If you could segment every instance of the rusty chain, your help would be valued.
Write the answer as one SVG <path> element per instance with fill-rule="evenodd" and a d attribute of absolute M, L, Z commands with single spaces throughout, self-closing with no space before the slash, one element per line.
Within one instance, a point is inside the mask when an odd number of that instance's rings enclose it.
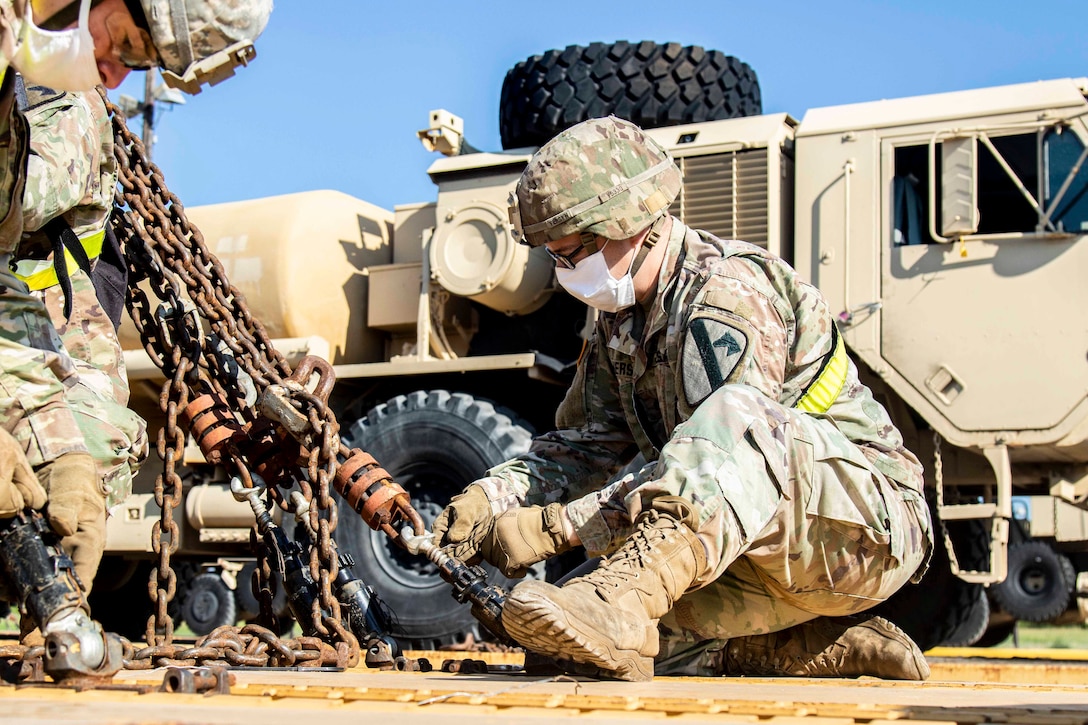
<path fill-rule="evenodd" d="M 181 202 L 169 191 L 158 168 L 146 158 L 141 140 L 129 131 L 122 114 L 105 99 L 113 120 L 120 181 L 111 224 L 125 252 L 133 282 L 145 280 L 158 303 L 154 310 L 146 290 L 131 284 L 128 308 L 146 350 L 167 378 L 160 394 L 160 406 L 167 420 L 158 437 L 158 453 L 163 462 L 163 472 L 155 479 L 155 498 L 162 512 L 152 531 L 152 548 L 159 559 L 149 580 L 149 592 L 156 608 L 146 627 L 149 647 L 167 647 L 173 642 L 173 625 L 167 608 L 178 587 L 169 559 L 179 545 L 179 532 L 172 512 L 182 501 L 182 480 L 175 469 L 182 459 L 185 437 L 177 417 L 199 395 L 210 394 L 251 425 L 258 423 L 252 400 L 247 398 L 246 379 L 258 390 L 283 382 L 292 371 L 230 282 L 218 260 L 207 250 L 200 232 L 188 222 Z M 295 477 L 307 501 L 315 497 L 310 482 L 317 483 L 317 505 L 310 507 L 311 524 L 319 536 L 310 556 L 311 573 L 320 586 L 319 607 L 315 605 L 313 627 L 321 636 L 348 646 L 352 664 L 358 661 L 359 644 L 340 622 L 339 605 L 329 584 L 338 567 L 331 534 L 335 529 L 337 512 L 328 491 L 340 448 L 337 419 L 323 401 L 303 390 L 296 397 L 314 429 L 315 446 L 306 453 L 306 479 L 285 469 L 278 481 L 270 481 L 268 490 L 280 507 L 288 508 L 275 487 Z M 231 456 L 243 480 L 252 485 L 249 469 L 235 450 Z M 243 374 L 230 371 L 232 361 Z"/>
<path fill-rule="evenodd" d="M 157 439 L 164 470 L 155 481 L 155 498 L 163 513 L 153 529 L 152 545 L 158 561 L 149 580 L 149 593 L 156 607 L 147 627 L 148 650 L 172 647 L 173 625 L 167 609 L 178 587 L 170 560 L 180 541 L 172 510 L 181 503 L 183 483 L 176 469 L 182 459 L 186 429 L 211 410 L 217 426 L 200 443 L 210 462 L 233 466 L 246 487 L 252 487 L 254 473 L 260 473 L 269 498 L 285 512 L 293 509 L 281 490 L 297 486 L 308 506 L 308 530 L 315 533 L 309 549 L 309 570 L 318 590 L 307 629 L 318 637 L 303 637 L 285 643 L 267 629 L 249 625 L 236 636 L 249 635 L 250 641 L 228 640 L 224 628 L 195 648 L 161 654 L 135 653 L 132 663 L 155 657 L 215 664 L 245 655 L 255 664 L 261 641 L 271 653 L 265 662 L 308 661 L 317 657 L 298 653 L 318 651 L 317 641 L 336 651 L 336 661 L 351 667 L 359 660 L 359 641 L 341 622 L 340 607 L 331 587 L 339 568 L 333 534 L 337 524 L 337 506 L 331 495 L 340 463 L 363 460 L 362 471 L 388 488 L 400 490 L 372 459 L 341 444 L 338 422 L 327 401 L 334 379 L 329 364 L 308 357 L 294 373 L 208 249 L 198 229 L 188 223 L 182 203 L 168 189 L 158 168 L 147 159 L 141 140 L 129 131 L 123 116 L 103 95 L 114 124 L 119 182 L 111 224 L 125 252 L 130 274 L 128 309 L 147 352 L 166 377 L 159 399 L 167 420 Z M 282 429 L 256 409 L 256 397 L 274 387 L 286 396 L 288 412 L 302 420 L 302 427 L 292 432 L 297 448 Z M 404 496 L 390 496 L 376 527 L 398 518 L 420 529 L 421 521 Z M 264 557 L 259 558 L 261 600 L 268 601 L 270 569 Z M 320 378 L 313 393 L 306 386 L 314 374 Z"/>
<path fill-rule="evenodd" d="M 147 159 L 142 141 L 128 130 L 125 118 L 99 87 L 113 123 L 119 177 L 110 224 L 123 249 L 130 276 L 126 306 L 148 355 L 165 376 L 158 403 L 167 420 L 157 435 L 157 452 L 164 465 L 155 480 L 154 495 L 162 513 L 152 530 L 152 550 L 157 559 L 148 582 L 148 594 L 155 607 L 146 627 L 147 646 L 138 650 L 125 639 L 124 665 L 131 670 L 165 666 L 355 666 L 360 660 L 360 642 L 341 620 L 340 605 L 331 587 L 340 569 L 333 534 L 338 523 L 334 489 L 372 526 L 398 541 L 399 527 L 408 524 L 418 536 L 425 530 L 406 493 L 370 455 L 341 443 L 337 418 L 327 403 L 335 378 L 328 362 L 306 357 L 293 372 L 206 246 L 199 230 L 188 222 L 181 201 L 169 191 L 159 169 Z M 308 570 L 318 592 L 303 628 L 310 636 L 282 640 L 270 629 L 257 625 L 220 627 L 191 646 L 173 644 L 173 621 L 168 611 L 179 584 L 171 560 L 181 541 L 173 511 L 182 503 L 183 481 L 177 470 L 182 461 L 187 430 L 193 434 L 209 463 L 233 467 L 245 488 L 255 488 L 255 478 L 271 503 L 290 513 L 300 506 L 282 492 L 298 486 L 309 534 Z M 0 649 L 0 674 L 10 675 L 13 667 L 24 677 L 41 668 L 41 647 L 16 646 Z M 261 620 L 275 625 L 271 604 L 274 572 L 262 547 L 257 547 L 258 567 L 254 589 L 261 603 Z M 367 666 L 394 665 L 380 645 L 367 650 Z M 250 539 L 255 543 L 261 539 L 256 523 Z M 318 381 L 311 391 L 309 384 L 316 374 Z"/>

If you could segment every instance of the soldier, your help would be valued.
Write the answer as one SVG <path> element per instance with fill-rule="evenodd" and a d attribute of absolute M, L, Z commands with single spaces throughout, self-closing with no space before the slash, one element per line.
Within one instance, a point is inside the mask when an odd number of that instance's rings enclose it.
<path fill-rule="evenodd" d="M 932 541 L 920 465 L 882 407 L 861 382 L 823 297 L 782 260 L 758 247 L 689 228 L 667 212 L 680 191 L 681 173 L 667 152 L 631 123 L 609 117 L 585 122 L 560 134 L 534 154 L 517 185 L 510 220 L 534 248 L 543 245 L 555 260 L 558 283 L 602 313 L 556 419 L 557 430 L 535 439 L 529 452 L 492 469 L 453 500 L 432 526 L 439 543 L 455 556 L 486 559 L 509 576 L 580 544 L 592 555 L 606 555 L 560 586 L 529 580 L 513 588 L 502 612 L 507 633 L 531 651 L 573 663 L 576 671 L 641 681 L 657 674 L 859 676 L 925 680 L 930 670 L 917 646 L 890 621 L 862 613 L 923 573 Z M 640 452 L 648 463 L 635 473 L 616 474 Z"/>
<path fill-rule="evenodd" d="M 30 150 L 24 201 L 24 236 L 16 252 L 15 273 L 44 305 L 66 353 L 70 357 L 81 385 L 95 394 L 94 413 L 76 416 L 86 445 L 98 472 L 97 496 L 77 525 L 78 531 L 62 540 L 89 594 L 103 552 L 106 512 L 129 496 L 133 474 L 148 452 L 145 421 L 125 407 L 130 396 L 122 352 L 116 333 L 125 297 L 126 268 L 115 238 L 107 229 L 117 178 L 112 125 L 103 100 L 97 91 L 67 93 L 32 84 L 25 91 L 24 113 L 30 126 Z M 55 254 L 68 239 L 68 246 L 82 249 L 87 259 L 82 265 L 69 250 Z"/>
<path fill-rule="evenodd" d="M 120 403 L 108 375 L 95 377 L 92 366 L 77 364 L 63 346 L 41 299 L 9 268 L 23 228 L 23 196 L 27 170 L 27 137 L 15 97 L 15 74 L 7 71 L 9 63 L 31 83 L 65 91 L 89 91 L 100 82 L 115 88 L 132 68 L 162 67 L 167 82 L 195 94 L 204 82 L 218 82 L 253 57 L 252 43 L 267 22 L 272 0 L 107 0 L 91 2 L 0 0 L 0 70 L 5 73 L 0 95 L 0 224 L 0 427 L 12 433 L 50 496 L 45 516 L 56 533 L 75 538 L 73 555 L 88 587 L 104 546 L 104 505 L 106 497 L 120 498 L 127 494 L 130 462 L 139 457 L 143 422 Z M 35 180 L 27 191 L 28 219 L 44 223 L 70 213 L 66 225 L 85 233 L 68 237 L 76 242 L 52 247 L 57 280 L 76 278 L 81 285 L 68 300 L 91 299 L 74 260 L 89 261 L 95 230 L 103 229 L 115 179 L 111 146 L 95 157 L 99 168 L 85 169 L 80 143 L 98 144 L 105 117 L 100 98 L 92 137 L 66 140 L 51 167 L 39 150 Z M 92 183 L 75 194 L 60 186 L 76 188 L 88 180 Z M 48 265 L 34 271 L 50 275 Z M 11 487 L 11 480 L 0 480 L 0 486 Z"/>

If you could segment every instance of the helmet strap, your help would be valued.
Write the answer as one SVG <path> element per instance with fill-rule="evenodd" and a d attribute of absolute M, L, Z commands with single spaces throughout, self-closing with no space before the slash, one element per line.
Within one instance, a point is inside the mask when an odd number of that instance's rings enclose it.
<path fill-rule="evenodd" d="M 631 267 L 630 273 L 634 278 L 652 250 L 659 240 L 668 215 L 663 215 L 654 221 L 642 243 L 634 261 Z"/>
<path fill-rule="evenodd" d="M 192 65 L 194 58 L 185 0 L 169 0 L 171 24 L 176 43 L 181 67 L 187 69 Z"/>
<path fill-rule="evenodd" d="M 580 232 L 580 240 L 582 245 L 587 251 L 590 254 L 596 253 L 599 249 L 596 241 L 597 235 L 587 231 Z"/>

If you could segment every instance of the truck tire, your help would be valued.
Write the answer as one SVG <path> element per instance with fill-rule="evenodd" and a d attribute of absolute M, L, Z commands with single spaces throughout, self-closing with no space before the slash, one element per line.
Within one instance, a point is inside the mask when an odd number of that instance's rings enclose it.
<path fill-rule="evenodd" d="M 219 574 L 205 572 L 193 577 L 181 605 L 181 617 L 193 632 L 198 635 L 204 635 L 223 625 L 234 625 L 237 620 L 237 608 L 233 592 Z"/>
<path fill-rule="evenodd" d="M 977 599 L 968 609 L 959 625 L 947 636 L 942 644 L 949 647 L 967 647 L 974 646 L 986 634 L 990 618 L 990 608 L 988 596 L 984 588 L 979 587 Z"/>
<path fill-rule="evenodd" d="M 648 41 L 633 43 L 622 41 L 610 44 L 592 43 L 587 46 L 572 45 L 529 57 L 507 72 L 500 96 L 500 138 L 504 149 L 540 146 L 565 129 L 587 119 L 613 115 L 629 120 L 646 129 L 761 114 L 761 93 L 755 72 L 745 63 L 717 51 L 674 43 L 660 44 Z"/>
<path fill-rule="evenodd" d="M 410 495 L 428 528 L 452 497 L 491 467 L 527 450 L 532 436 L 526 424 L 511 413 L 470 395 L 440 391 L 418 391 L 397 397 L 370 410 L 366 417 L 354 423 L 344 436 L 345 444 L 369 452 Z M 355 558 L 354 573 L 377 592 L 396 618 L 395 634 L 405 648 L 432 649 L 461 641 L 470 633 L 478 640 L 481 635 L 467 605 L 458 604 L 434 567 L 422 557 L 408 555 L 381 533 L 370 530 L 355 512 L 341 499 L 335 537 L 340 549 Z M 513 583 L 492 569 L 488 582 L 508 587 Z"/>
<path fill-rule="evenodd" d="M 1043 541 L 1030 540 L 1008 547 L 1008 573 L 1004 581 L 991 587 L 995 602 L 1006 612 L 1019 619 L 1031 622 L 1044 622 L 1060 615 L 1067 607 L 1074 588 L 1076 576 L 1073 566 L 1068 558 Z"/>
<path fill-rule="evenodd" d="M 993 647 L 1000 644 L 1010 637 L 1014 633 L 1016 626 L 1016 620 L 1009 620 L 998 624 L 989 626 L 980 638 L 975 642 L 973 646 L 982 648 L 987 647 Z"/>
<path fill-rule="evenodd" d="M 147 623 L 154 609 L 148 595 L 148 582 L 152 566 L 150 562 L 140 562 L 124 560 L 117 557 L 105 556 L 103 560 L 95 584 L 88 599 L 92 615 L 106 631 L 114 632 L 136 643 L 145 639 Z M 170 602 L 171 616 L 176 619 L 177 597 Z"/>

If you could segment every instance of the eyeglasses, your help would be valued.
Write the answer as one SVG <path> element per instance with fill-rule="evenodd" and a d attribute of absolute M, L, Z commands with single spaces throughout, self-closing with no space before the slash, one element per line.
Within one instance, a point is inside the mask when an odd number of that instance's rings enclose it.
<path fill-rule="evenodd" d="M 546 246 L 544 248 L 550 257 L 554 260 L 556 265 L 568 269 L 574 269 L 576 266 L 576 259 L 588 250 L 584 247 L 579 247 L 574 251 L 568 254 L 557 253 Z"/>

